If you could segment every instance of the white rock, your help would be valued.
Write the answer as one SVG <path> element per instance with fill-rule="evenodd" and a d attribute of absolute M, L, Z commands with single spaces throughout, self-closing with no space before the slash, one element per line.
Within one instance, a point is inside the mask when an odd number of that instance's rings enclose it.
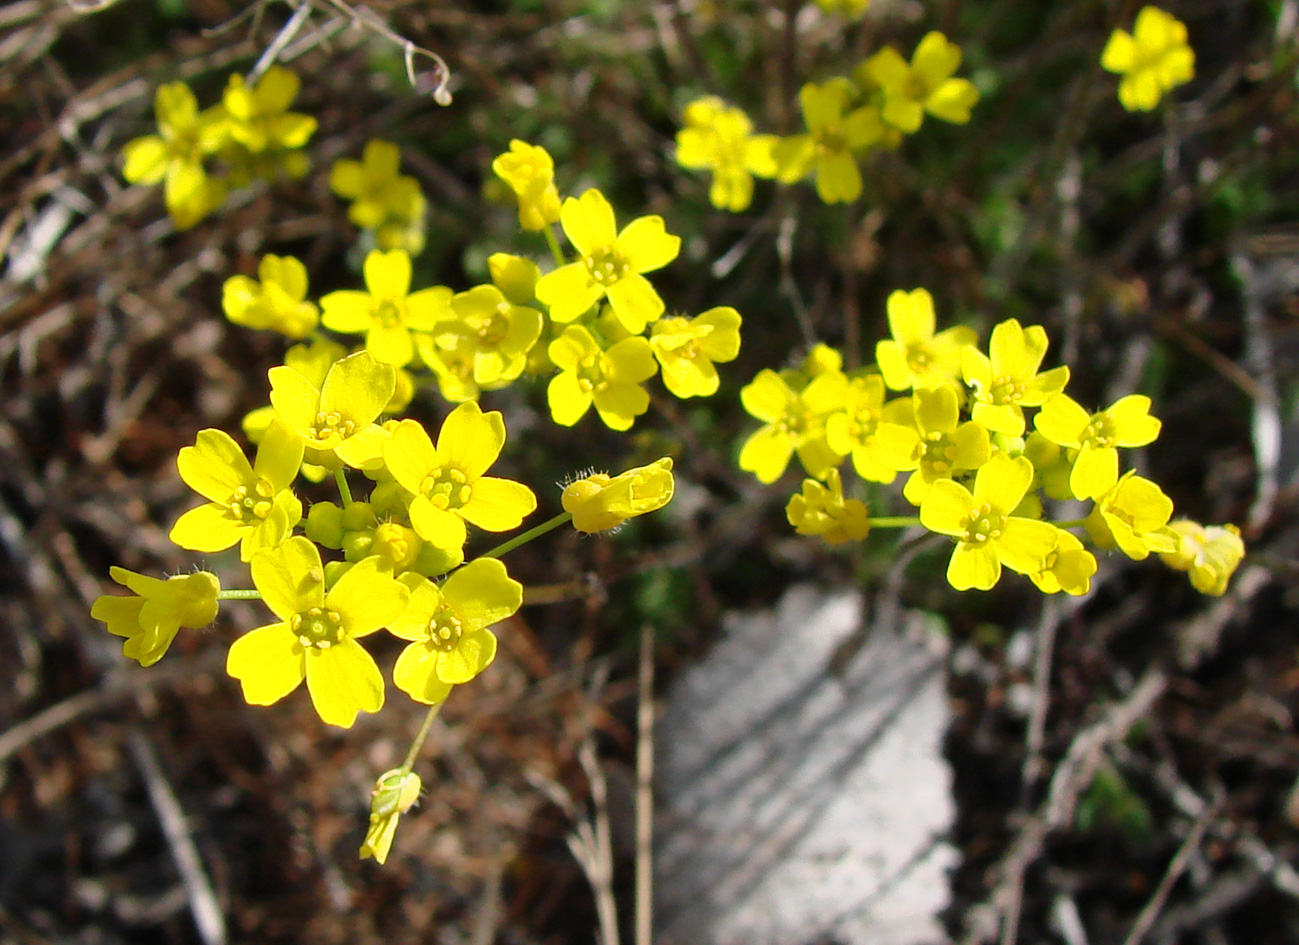
<path fill-rule="evenodd" d="M 943 839 L 953 819 L 949 772 L 940 752 L 948 715 L 940 657 L 920 640 L 877 628 L 854 656 L 844 644 L 861 631 L 861 596 L 797 586 L 784 595 L 775 611 L 730 616 L 725 637 L 702 663 L 687 672 L 669 694 L 657 736 L 656 941 L 668 945 L 801 945 L 829 941 L 850 945 L 913 945 L 946 941 L 936 917 L 948 900 L 947 872 L 957 857 Z"/>

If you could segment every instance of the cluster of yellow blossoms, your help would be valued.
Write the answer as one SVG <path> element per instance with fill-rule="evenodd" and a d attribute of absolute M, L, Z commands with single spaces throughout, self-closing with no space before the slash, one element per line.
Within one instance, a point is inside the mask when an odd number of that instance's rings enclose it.
<path fill-rule="evenodd" d="M 804 85 L 798 95 L 806 132 L 788 137 L 754 133 L 753 121 L 741 110 L 712 95 L 694 100 L 684 108 L 682 129 L 677 134 L 676 161 L 687 169 L 712 171 L 709 200 L 717 208 L 739 213 L 751 204 L 755 178 L 772 179 L 787 185 L 812 176 L 818 196 L 827 204 L 854 202 L 861 195 L 863 184 L 858 162 L 876 150 L 898 148 L 905 136 L 918 132 L 926 116 L 959 125 L 967 124 L 980 91 L 968 80 L 954 76 L 962 61 L 961 49 L 936 30 L 923 37 L 908 62 L 894 47 L 885 47 L 857 65 L 850 74 Z M 1119 101 L 1127 111 L 1152 111 L 1166 92 L 1194 78 L 1194 60 L 1185 25 L 1164 11 L 1148 5 L 1139 12 L 1132 34 L 1116 28 L 1100 56 L 1103 68 L 1124 76 L 1119 87 Z M 825 11 L 851 18 L 864 13 L 869 0 L 816 0 Z"/>
<path fill-rule="evenodd" d="M 684 168 L 713 171 L 710 200 L 718 208 L 738 212 L 749 206 L 755 177 L 773 179 L 787 185 L 813 176 L 818 195 L 826 204 L 854 202 L 863 192 L 858 160 L 876 150 L 898 148 L 905 136 L 919 131 L 926 115 L 955 124 L 966 124 L 980 93 L 967 79 L 953 77 L 962 60 L 960 48 L 935 31 L 922 38 L 909 62 L 895 49 L 887 46 L 859 64 L 850 77 L 842 76 L 802 86 L 799 96 L 806 132 L 788 137 L 752 133 L 752 122 L 742 111 L 712 96 L 697 100 L 685 107 L 683 129 L 677 134 L 677 160 Z"/>
<path fill-rule="evenodd" d="M 682 242 L 656 214 L 619 224 L 600 190 L 562 196 L 547 151 L 518 140 L 491 165 L 516 198 L 520 228 L 543 235 L 555 265 L 546 273 L 529 257 L 497 252 L 487 261 L 491 281 L 460 292 L 442 285 L 414 289 L 412 258 L 424 249 L 425 197 L 391 142 L 371 140 L 360 158 L 336 161 L 328 180 L 362 234 L 364 289 L 341 289 L 311 300 L 306 267 L 294 257 L 265 255 L 256 274 L 228 278 L 221 304 L 231 322 L 299 341 L 269 373 L 269 403 L 244 419 L 253 459 L 223 430 L 204 429 L 176 460 L 181 478 L 205 501 L 176 520 L 169 537 L 182 548 L 211 555 L 237 546 L 254 588 L 226 591 L 209 571 L 158 579 L 113 567 L 111 577 L 133 593 L 98 598 L 91 613 L 124 641 L 123 654 L 147 667 L 163 657 L 179 631 L 212 623 L 223 599 L 262 599 L 275 618 L 233 642 L 226 663 L 249 703 L 269 706 L 303 686 L 323 721 L 345 728 L 385 703 L 385 676 L 361 640 L 383 629 L 406 643 L 390 672 L 393 683 L 414 701 L 435 707 L 490 665 L 498 648 L 491 628 L 520 609 L 524 591 L 499 559 L 505 552 L 561 524 L 596 533 L 664 506 L 673 496 L 672 461 L 665 459 L 612 476 L 595 472 L 565 486 L 558 516 L 465 562 L 472 528 L 496 534 L 518 529 L 539 503 L 524 483 L 489 475 L 506 442 L 503 415 L 478 406 L 479 395 L 527 376 L 545 376 L 552 420 L 571 427 L 593 409 L 607 427 L 626 431 L 651 403 L 644 383 L 657 373 L 676 397 L 710 396 L 720 388 L 716 366 L 739 355 L 741 316 L 731 307 L 672 316 L 648 276 L 676 259 Z M 762 371 L 742 392 L 744 408 L 766 424 L 745 442 L 739 464 L 767 484 L 779 479 L 795 454 L 810 476 L 786 507 L 794 528 L 834 544 L 863 539 L 873 527 L 917 524 L 955 540 L 947 578 L 959 590 L 992 588 L 1004 567 L 1025 574 L 1046 593 L 1085 594 L 1098 563 L 1083 541 L 1141 560 L 1155 552 L 1206 594 L 1221 594 L 1245 551 L 1237 529 L 1171 520 L 1172 504 L 1155 483 L 1120 468 L 1118 449 L 1149 445 L 1160 432 L 1148 398 L 1130 395 L 1093 414 L 1063 393 L 1069 369 L 1040 370 L 1048 346 L 1044 328 L 1007 321 L 995 327 L 986 354 L 968 327 L 937 331 L 930 293 L 918 288 L 888 298 L 891 338 L 878 342 L 874 366 L 845 373 L 839 353 L 818 345 L 796 369 Z M 962 53 L 940 33 L 930 32 L 909 59 L 886 47 L 843 76 L 803 86 L 799 95 L 806 132 L 788 137 L 756 134 L 746 114 L 711 96 L 689 104 L 676 144 L 680 164 L 714 173 L 709 197 L 716 207 L 739 212 L 751 203 L 755 177 L 791 183 L 810 177 L 825 203 L 853 202 L 863 189 L 859 160 L 874 150 L 896 148 L 929 117 L 964 125 L 980 93 L 956 74 Z M 202 112 L 184 82 L 165 84 L 155 98 L 158 132 L 126 144 L 124 175 L 131 183 L 163 184 L 166 207 L 177 228 L 192 227 L 251 179 L 304 176 L 315 119 L 289 110 L 300 84 L 291 71 L 273 66 L 254 82 L 232 75 L 220 103 Z M 1147 109 L 1194 72 L 1184 26 L 1160 10 L 1145 8 L 1131 36 L 1117 30 L 1102 55 L 1105 68 L 1124 74 L 1119 97 L 1128 109 Z M 403 766 L 378 778 L 362 855 L 386 859 L 399 816 L 416 802 L 422 785 L 411 768 L 418 741 Z M 919 511 L 915 518 L 872 518 L 864 502 L 846 496 L 839 468 L 847 459 L 862 480 L 886 484 L 907 473 L 901 495 Z M 425 378 L 453 405 L 435 438 L 418 420 L 399 418 Z M 300 476 L 318 483 L 332 474 L 341 500 L 305 506 L 293 489 Z M 1077 521 L 1051 522 L 1044 512 L 1049 501 L 1092 504 Z M 870 0 L 817 0 L 825 11 L 853 18 Z M 354 498 L 352 484 L 364 477 L 369 495 Z M 335 336 L 354 336 L 353 351 Z"/>
<path fill-rule="evenodd" d="M 227 665 L 251 704 L 272 704 L 306 682 L 313 704 L 324 721 L 349 728 L 359 712 L 376 712 L 383 702 L 383 680 L 372 657 L 356 641 L 382 628 L 410 643 L 393 668 L 394 683 L 416 701 L 437 705 L 454 685 L 469 681 L 493 661 L 497 644 L 488 627 L 513 614 L 522 603 L 522 588 L 491 553 L 464 564 L 469 525 L 490 533 L 513 530 L 537 508 L 534 493 L 521 483 L 487 475 L 507 439 L 502 416 L 468 401 L 450 412 L 435 441 L 417 420 L 381 419 L 395 387 L 395 371 L 363 350 L 331 363 L 319 384 L 287 365 L 269 371 L 271 418 L 251 464 L 232 437 L 218 429 L 203 430 L 177 457 L 181 478 L 207 502 L 181 515 L 169 538 L 186 550 L 215 554 L 239 544 L 240 559 L 249 564 L 254 587 L 278 620 L 244 635 L 231 648 Z M 148 666 L 164 655 L 180 626 L 201 627 L 216 618 L 216 600 L 231 598 L 207 572 L 160 581 L 115 568 L 112 576 L 138 596 L 100 598 L 91 613 L 126 641 L 124 654 Z M 618 476 L 591 476 L 568 485 L 562 501 L 566 510 L 550 527 L 571 520 L 580 531 L 603 531 L 667 503 L 673 493 L 670 459 Z M 305 465 L 328 469 L 339 483 L 342 503 L 316 502 L 306 515 L 292 487 Z M 354 499 L 344 471 L 358 471 L 374 484 L 367 499 Z"/>
<path fill-rule="evenodd" d="M 954 589 L 989 589 L 997 583 L 1004 567 L 1026 575 L 1045 593 L 1085 594 L 1098 567 L 1094 556 L 1068 528 L 1079 528 L 1097 549 L 1116 549 L 1138 561 L 1156 552 L 1173 567 L 1189 572 L 1196 589 L 1220 595 L 1245 550 L 1234 526 L 1206 528 L 1190 521 L 1170 521 L 1174 505 L 1154 482 L 1120 468 L 1119 449 L 1152 444 L 1161 429 L 1146 396 L 1131 395 L 1092 413 L 1065 394 L 1068 367 L 1040 370 L 1049 344 L 1044 328 L 1008 320 L 994 327 L 986 354 L 969 327 L 937 330 L 931 294 L 918 289 L 891 293 L 886 307 L 892 336 L 877 343 L 875 365 L 844 373 L 839 353 L 820 345 L 795 369 L 762 371 L 741 393 L 745 410 L 766 424 L 747 439 L 739 463 L 766 484 L 777 480 L 795 454 L 810 477 L 787 505 L 788 519 L 800 534 L 819 535 L 832 545 L 864 538 L 872 526 L 917 524 L 956 541 L 946 575 Z M 860 479 L 887 484 L 906 473 L 902 496 L 919 511 L 916 518 L 872 519 L 862 501 L 845 497 L 838 467 L 848 458 Z M 1045 520 L 1046 502 L 1090 502 L 1089 514 L 1068 523 Z"/>
<path fill-rule="evenodd" d="M 412 263 L 407 248 L 371 250 L 363 262 L 364 290 L 338 290 L 309 302 L 306 268 L 295 258 L 267 255 L 259 265 L 259 280 L 234 275 L 224 285 L 223 307 L 231 321 L 303 341 L 322 327 L 337 334 L 361 336 L 364 349 L 397 373 L 393 411 L 402 409 L 415 388 L 419 368 L 431 374 L 445 399 L 455 404 L 476 400 L 482 392 L 502 388 L 525 375 L 549 375 L 548 400 L 554 422 L 571 427 L 592 409 L 612 430 L 628 430 L 651 402 L 643 383 L 660 372 L 667 390 L 679 398 L 714 395 L 720 383 L 715 363 L 733 360 L 739 352 L 741 316 L 731 307 L 716 307 L 692 318 L 666 314 L 666 305 L 646 275 L 674 260 L 681 246 L 658 215 L 639 217 L 619 229 L 610 202 L 595 188 L 561 202 L 553 181 L 553 161 L 544 149 L 517 141 L 493 165 L 517 196 L 522 227 L 543 230 L 552 247 L 557 267 L 544 275 L 534 260 L 500 252 L 487 260 L 492 282 L 457 292 L 442 285 L 412 291 Z M 375 193 L 363 183 L 381 178 L 366 172 L 376 142 L 372 142 L 362 165 L 335 166 L 332 180 L 355 184 L 348 192 Z M 384 202 L 377 198 L 354 202 L 351 215 L 362 220 L 382 244 Z M 319 340 L 290 352 L 289 359 L 325 364 L 334 359 L 333 342 Z M 557 221 L 576 252 L 566 258 L 550 228 Z M 381 166 L 395 174 L 394 153 Z M 403 179 L 387 174 L 395 192 Z M 395 224 L 394 233 L 412 232 Z"/>
<path fill-rule="evenodd" d="M 255 178 L 275 180 L 281 173 L 291 178 L 303 177 L 310 165 L 301 150 L 318 128 L 315 118 L 288 110 L 299 92 L 299 78 L 288 69 L 272 66 L 251 86 L 240 74 L 231 75 L 220 102 L 200 112 L 193 91 L 181 81 L 162 85 L 155 94 L 155 112 L 159 133 L 135 139 L 124 147 L 124 175 L 129 182 L 149 185 L 163 183 L 166 208 L 176 226 L 183 229 L 193 226 L 223 203 L 230 189 L 243 187 Z"/>
<path fill-rule="evenodd" d="M 307 268 L 295 258 L 265 255 L 256 276 L 236 275 L 224 284 L 222 306 L 232 322 L 299 341 L 269 373 L 269 404 L 246 417 L 244 430 L 258 448 L 252 460 L 224 430 L 204 429 L 176 460 L 181 478 L 205 501 L 176 520 L 169 537 L 182 548 L 211 555 L 238 546 L 254 587 L 225 591 L 209 571 L 160 579 L 113 567 L 111 576 L 133 594 L 98 598 L 91 613 L 124 641 L 123 654 L 149 666 L 165 654 L 181 627 L 199 628 L 215 620 L 221 599 L 262 599 L 275 619 L 235 640 L 226 663 L 250 704 L 272 705 L 304 685 L 322 720 L 344 728 L 385 702 L 385 678 L 362 641 L 381 629 L 406 642 L 391 671 L 392 682 L 415 701 L 435 707 L 492 663 L 498 646 L 491 627 L 518 611 L 524 591 L 499 559 L 505 552 L 563 523 L 592 534 L 663 507 L 675 492 L 670 458 L 614 475 L 593 472 L 566 485 L 556 517 L 466 562 L 471 528 L 495 534 L 517 529 L 538 505 L 534 493 L 520 482 L 488 475 L 507 439 L 502 414 L 479 407 L 478 394 L 529 374 L 550 371 L 549 400 L 557 422 L 572 425 L 592 406 L 608 425 L 622 431 L 649 406 L 642 383 L 661 369 L 668 389 L 682 398 L 713 394 L 719 382 L 714 362 L 732 360 L 738 352 L 740 316 L 732 309 L 716 308 L 693 319 L 672 316 L 645 275 L 673 260 L 681 243 L 656 215 L 639 218 L 618 230 L 609 202 L 596 190 L 560 202 L 548 154 L 518 141 L 495 165 L 519 197 L 520 221 L 527 229 L 545 228 L 557 265 L 548 275 L 526 257 L 497 254 L 489 262 L 493 281 L 459 293 L 441 285 L 412 291 L 412 254 L 423 246 L 424 198 L 414 180 L 402 175 L 396 146 L 371 140 L 360 161 L 339 160 L 329 176 L 333 191 L 352 200 L 349 217 L 362 231 L 364 287 L 309 300 Z M 418 798 L 419 781 L 408 764 L 379 778 L 363 855 L 386 858 L 398 816 Z M 418 420 L 398 418 L 414 396 L 416 363 L 427 367 L 453 407 L 435 438 Z M 299 477 L 318 482 L 333 475 L 341 502 L 318 501 L 307 510 L 293 488 Z M 287 106 L 286 71 L 275 69 L 253 88 Z M 174 202 L 193 224 L 216 203 Z M 150 147 L 137 141 L 127 147 L 127 169 L 134 170 Z M 565 258 L 550 227 L 557 220 L 577 253 Z M 352 351 L 321 331 L 360 337 Z M 189 90 L 171 85 L 159 97 L 170 105 Z M 176 129 L 174 108 L 163 122 L 164 140 Z M 370 482 L 368 496 L 352 495 L 359 476 Z M 210 180 L 198 157 L 188 170 Z"/>

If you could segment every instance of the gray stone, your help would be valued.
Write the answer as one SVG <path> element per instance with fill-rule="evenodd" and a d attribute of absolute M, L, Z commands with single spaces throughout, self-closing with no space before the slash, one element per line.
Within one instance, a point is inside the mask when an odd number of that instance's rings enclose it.
<path fill-rule="evenodd" d="M 668 945 L 914 945 L 946 940 L 935 917 L 948 901 L 947 869 L 955 863 L 954 849 L 942 841 L 953 819 L 949 772 L 940 752 L 948 717 L 941 658 L 913 620 L 909 630 L 874 628 L 859 650 L 851 649 L 861 630 L 862 601 L 854 591 L 828 594 L 808 586 L 789 590 L 774 611 L 729 616 L 725 637 L 701 663 L 685 673 L 668 695 L 657 738 L 656 941 Z"/>

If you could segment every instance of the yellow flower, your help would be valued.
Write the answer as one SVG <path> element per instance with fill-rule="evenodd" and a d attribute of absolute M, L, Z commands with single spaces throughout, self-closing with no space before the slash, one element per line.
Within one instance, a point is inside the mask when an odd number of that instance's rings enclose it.
<path fill-rule="evenodd" d="M 1074 499 L 1090 499 L 1107 492 L 1118 480 L 1118 447 L 1130 448 L 1147 445 L 1156 439 L 1161 427 L 1160 421 L 1149 415 L 1150 398 L 1138 395 L 1127 395 L 1105 410 L 1090 415 L 1066 394 L 1058 393 L 1048 399 L 1035 419 L 1036 429 L 1050 441 L 1077 452 L 1070 475 L 1069 486 Z"/>
<path fill-rule="evenodd" d="M 1073 596 L 1077 596 L 1087 593 L 1090 588 L 1090 580 L 1097 570 L 1096 558 L 1086 549 L 1078 538 L 1063 529 L 1057 529 L 1057 542 L 1055 547 L 1048 555 L 1041 570 L 1028 575 L 1035 585 L 1044 593 L 1057 593 L 1062 591 Z"/>
<path fill-rule="evenodd" d="M 176 461 L 182 479 L 209 502 L 183 514 L 172 527 L 169 538 L 183 549 L 204 552 L 219 552 L 239 542 L 241 561 L 250 561 L 253 554 L 281 543 L 302 518 L 302 505 L 289 488 L 299 472 L 304 450 L 303 439 L 287 430 L 280 422 L 272 422 L 260 443 L 254 466 L 250 466 L 241 449 L 229 435 L 218 429 L 200 430 L 195 445 L 182 448 Z"/>
<path fill-rule="evenodd" d="M 316 120 L 305 114 L 288 111 L 300 88 L 300 80 L 293 71 L 273 65 L 250 87 L 242 75 L 234 74 L 230 76 L 220 104 L 211 110 L 216 137 L 223 142 L 225 159 L 232 164 L 232 175 L 236 180 L 253 176 L 271 179 L 282 169 L 289 177 L 298 178 L 305 174 L 309 166 L 306 156 L 299 152 L 318 128 Z"/>
<path fill-rule="evenodd" d="M 980 468 L 991 457 L 991 446 L 987 430 L 975 421 L 959 422 L 959 396 L 955 385 L 946 384 L 933 388 L 919 388 L 912 393 L 913 418 L 919 437 L 916 459 L 917 467 L 903 487 L 904 498 L 919 507 L 935 482 L 952 479 L 956 474 Z"/>
<path fill-rule="evenodd" d="M 1231 524 L 1220 526 L 1204 526 L 1191 520 L 1181 519 L 1170 523 L 1169 528 L 1176 534 L 1178 541 L 1175 551 L 1161 553 L 1162 560 L 1174 569 L 1188 572 L 1192 585 L 1202 593 L 1213 596 L 1220 596 L 1225 593 L 1230 578 L 1243 559 L 1245 548 L 1238 528 Z"/>
<path fill-rule="evenodd" d="M 887 387 L 894 390 L 928 387 L 959 381 L 961 370 L 961 350 L 976 343 L 977 337 L 971 327 L 957 326 L 935 334 L 935 315 L 932 297 L 926 289 L 919 288 L 909 292 L 898 290 L 891 293 L 887 300 L 887 314 L 892 337 L 876 343 L 876 360 Z"/>
<path fill-rule="evenodd" d="M 835 452 L 827 442 L 826 421 L 831 414 L 842 407 L 847 396 L 847 378 L 837 369 L 828 369 L 819 374 L 800 390 L 795 390 L 784 376 L 765 368 L 741 392 L 742 403 L 748 413 L 766 424 L 747 439 L 739 457 L 739 468 L 753 473 L 763 484 L 771 484 L 783 474 L 791 458 L 796 452 L 808 475 L 820 478 L 840 461 L 842 455 Z"/>
<path fill-rule="evenodd" d="M 378 361 L 404 368 L 416 354 L 411 331 L 432 331 L 439 320 L 449 316 L 452 292 L 449 288 L 438 286 L 410 293 L 411 265 L 409 254 L 403 250 L 384 252 L 375 249 L 367 255 L 364 264 L 364 276 L 368 292 L 341 290 L 330 293 L 321 299 L 323 325 L 331 330 L 346 333 L 364 334 L 366 348 Z"/>
<path fill-rule="evenodd" d="M 648 410 L 649 396 L 640 384 L 654 375 L 657 369 L 650 342 L 639 336 L 625 338 L 604 350 L 585 326 L 568 326 L 548 347 L 549 358 L 561 371 L 548 382 L 547 395 L 553 421 L 564 426 L 573 426 L 594 406 L 602 421 L 612 429 L 621 431 L 631 428 L 636 417 Z"/>
<path fill-rule="evenodd" d="M 741 317 L 732 307 L 715 307 L 692 319 L 677 317 L 663 318 L 653 324 L 649 342 L 661 367 L 664 386 L 677 397 L 710 396 L 718 390 L 720 380 L 713 362 L 727 362 L 735 359 L 739 353 Z"/>
<path fill-rule="evenodd" d="M 207 115 L 200 115 L 193 92 L 182 81 L 160 86 L 155 95 L 155 111 L 159 134 L 135 138 L 124 146 L 124 176 L 129 183 L 149 185 L 164 182 L 165 205 L 177 229 L 188 229 L 222 204 L 226 194 L 224 184 L 209 177 L 204 169 L 203 158 L 213 150 L 207 144 L 211 122 Z"/>
<path fill-rule="evenodd" d="M 108 632 L 124 638 L 123 655 L 145 666 L 153 665 L 165 654 L 181 626 L 196 629 L 211 623 L 217 616 L 220 585 L 215 575 L 205 571 L 159 580 L 115 566 L 109 569 L 113 580 L 133 591 L 135 596 L 101 595 L 92 605 L 91 618 L 107 623 Z"/>
<path fill-rule="evenodd" d="M 497 385 L 514 380 L 522 374 L 526 366 L 528 352 L 540 336 L 543 325 L 542 313 L 536 309 L 511 303 L 496 285 L 481 285 L 452 296 L 450 304 L 452 318 L 438 323 L 433 340 L 439 349 L 463 349 L 462 356 L 472 360 L 474 383 L 481 386 Z"/>
<path fill-rule="evenodd" d="M 1194 76 L 1195 55 L 1187 42 L 1186 26 L 1168 13 L 1154 6 L 1146 6 L 1138 13 L 1132 35 L 1121 29 L 1114 30 L 1102 53 L 1101 64 L 1105 70 L 1123 75 L 1119 88 L 1119 101 L 1127 111 L 1149 111 L 1154 109 L 1164 94 L 1177 86 L 1190 81 Z"/>
<path fill-rule="evenodd" d="M 434 705 L 444 700 L 453 686 L 471 681 L 494 660 L 498 641 L 488 628 L 515 613 L 522 604 L 523 585 L 509 577 L 503 563 L 493 558 L 478 558 L 451 574 L 440 587 L 418 574 L 403 575 L 401 580 L 411 591 L 409 606 L 388 628 L 395 636 L 411 642 L 399 656 L 393 670 L 394 683 L 416 701 Z"/>
<path fill-rule="evenodd" d="M 890 483 L 900 470 L 914 468 L 919 436 L 915 428 L 899 422 L 898 408 L 885 404 L 885 389 L 883 378 L 873 374 L 849 380 L 841 406 L 827 418 L 825 425 L 827 442 L 832 450 L 839 455 L 851 456 L 855 470 L 862 478 L 873 482 Z M 910 403 L 894 401 L 908 408 Z"/>
<path fill-rule="evenodd" d="M 828 204 L 854 201 L 861 194 L 862 181 L 855 155 L 880 143 L 885 133 L 878 110 L 872 107 L 862 107 L 845 114 L 856 88 L 847 78 L 837 77 L 821 85 L 809 83 L 800 89 L 800 106 L 809 133 L 779 140 L 773 148 L 773 155 L 778 168 L 777 175 L 782 182 L 791 183 L 814 171 L 818 196 Z"/>
<path fill-rule="evenodd" d="M 941 480 L 934 483 L 920 507 L 920 521 L 927 529 L 957 538 L 957 543 L 947 570 L 948 581 L 956 590 L 988 590 L 998 582 L 1003 565 L 1022 574 L 1034 574 L 1042 571 L 1051 552 L 1057 545 L 1057 527 L 1046 522 L 1011 515 L 1023 500 L 1033 478 L 1033 464 L 1023 457 L 1012 458 L 999 452 L 980 468 L 976 475 L 973 494 L 963 486 L 951 480 Z"/>
<path fill-rule="evenodd" d="M 331 364 L 319 385 L 291 366 L 274 367 L 267 373 L 271 383 L 270 400 L 276 414 L 286 427 L 305 441 L 304 459 L 310 464 L 334 470 L 344 463 L 358 469 L 379 454 L 387 434 L 374 422 L 391 398 L 396 385 L 393 367 L 377 361 L 365 350 Z"/>
<path fill-rule="evenodd" d="M 560 219 L 560 200 L 553 180 L 554 168 L 553 159 L 544 148 L 515 139 L 510 142 L 510 151 L 497 156 L 492 163 L 493 172 L 511 188 L 518 201 L 520 226 L 526 230 L 542 230 Z"/>
<path fill-rule="evenodd" d="M 862 540 L 868 535 L 870 527 L 867 507 L 860 500 L 844 498 L 839 470 L 832 468 L 826 472 L 824 484 L 814 479 L 804 479 L 801 494 L 795 494 L 786 506 L 787 519 L 799 535 L 820 536 L 830 545 L 838 545 L 853 540 Z"/>
<path fill-rule="evenodd" d="M 482 389 L 474 379 L 475 351 L 471 345 L 463 344 L 447 348 L 439 348 L 431 334 L 415 333 L 414 340 L 416 350 L 421 360 L 433 373 L 438 383 L 441 396 L 453 405 L 478 399 Z"/>
<path fill-rule="evenodd" d="M 472 401 L 460 404 L 447 417 L 441 429 L 436 448 L 422 426 L 414 420 L 401 420 L 383 446 L 383 460 L 393 478 L 413 497 L 408 508 L 411 524 L 420 537 L 440 548 L 452 550 L 462 548 L 467 537 L 466 522 L 493 533 L 513 529 L 536 508 L 536 498 L 527 487 L 514 481 L 482 475 L 497 459 L 507 436 L 500 411 L 485 413 Z"/>
<path fill-rule="evenodd" d="M 360 859 L 372 857 L 381 865 L 385 862 L 390 850 L 400 815 L 409 811 L 418 800 L 422 789 L 422 782 L 418 775 L 398 769 L 393 769 L 384 773 L 377 779 L 372 791 L 369 826 L 360 850 Z"/>
<path fill-rule="evenodd" d="M 1144 560 L 1151 552 L 1166 553 L 1177 551 L 1179 541 L 1178 534 L 1167 526 L 1174 504 L 1156 484 L 1129 471 L 1123 475 L 1111 489 L 1096 499 L 1095 505 L 1084 524 L 1094 544 L 1103 549 L 1118 548 L 1133 560 Z"/>
<path fill-rule="evenodd" d="M 950 123 L 964 124 L 969 121 L 971 108 L 979 98 L 978 90 L 967 80 L 952 77 L 961 62 L 961 50 L 941 33 L 935 31 L 927 34 L 914 51 L 910 65 L 893 47 L 886 47 L 862 63 L 855 72 L 855 78 L 866 91 L 876 92 L 880 102 L 880 117 L 885 124 L 905 134 L 911 134 L 919 129 L 926 113 Z"/>
<path fill-rule="evenodd" d="M 306 268 L 297 258 L 266 255 L 260 261 L 258 271 L 260 282 L 243 275 L 236 275 L 226 280 L 223 287 L 223 310 L 231 322 L 257 330 L 273 330 L 293 340 L 305 339 L 315 330 L 319 319 L 318 306 L 306 300 L 308 285 Z"/>
<path fill-rule="evenodd" d="M 684 126 L 676 135 L 678 164 L 689 169 L 713 171 L 709 200 L 715 208 L 738 212 L 747 208 L 751 202 L 754 176 L 770 178 L 775 176 L 777 169 L 771 150 L 778 139 L 772 135 L 752 135 L 752 122 L 741 109 L 728 106 L 721 99 L 711 96 L 691 101 L 683 112 Z"/>
<path fill-rule="evenodd" d="M 403 249 L 414 255 L 421 251 L 424 243 L 423 222 L 426 209 L 426 200 L 417 181 L 412 177 L 400 174 L 400 150 L 396 144 L 372 138 L 365 146 L 361 161 L 341 159 L 334 163 L 330 172 L 330 186 L 335 194 L 352 201 L 348 211 L 349 218 L 357 227 L 374 232 L 377 246 L 383 250 Z"/>
<path fill-rule="evenodd" d="M 561 499 L 562 508 L 571 514 L 574 527 L 579 531 L 593 533 L 615 528 L 628 519 L 663 508 L 674 495 L 673 463 L 670 458 L 664 457 L 648 465 L 634 468 L 613 477 L 603 473 L 595 473 L 570 483 L 564 488 Z"/>
<path fill-rule="evenodd" d="M 1022 407 L 1042 405 L 1046 399 L 1063 388 L 1069 378 L 1069 368 L 1062 366 L 1043 373 L 1037 373 L 1048 346 L 1046 332 L 1040 325 L 1023 329 L 1017 320 L 1011 319 L 996 325 L 990 338 L 989 357 L 971 345 L 961 349 L 962 371 L 965 381 L 975 388 L 972 418 L 990 431 L 1019 437 L 1026 427 Z"/>
<path fill-rule="evenodd" d="M 638 335 L 664 312 L 664 303 L 644 274 L 658 269 L 675 259 L 680 249 L 680 238 L 667 234 L 662 217 L 654 215 L 637 218 L 617 232 L 613 208 L 598 190 L 590 189 L 579 198 L 565 199 L 559 216 L 565 233 L 582 258 L 544 275 L 536 285 L 537 298 L 550 307 L 550 317 L 561 324 L 573 321 L 605 297 L 628 332 Z"/>
<path fill-rule="evenodd" d="M 325 573 L 317 546 L 300 535 L 252 557 L 251 576 L 264 601 L 280 621 L 250 631 L 232 644 L 227 657 L 227 673 L 239 680 L 247 703 L 269 706 L 295 690 L 305 678 L 315 710 L 325 722 L 349 729 L 359 712 L 377 712 L 384 703 L 384 683 L 376 663 L 357 641 L 399 617 L 408 602 L 409 590 L 393 578 L 379 557 L 369 557 L 350 567 L 331 587 L 326 588 Z"/>

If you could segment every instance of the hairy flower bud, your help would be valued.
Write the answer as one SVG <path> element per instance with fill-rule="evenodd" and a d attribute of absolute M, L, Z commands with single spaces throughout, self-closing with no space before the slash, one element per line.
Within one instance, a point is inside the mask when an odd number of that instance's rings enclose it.
<path fill-rule="evenodd" d="M 561 500 L 563 508 L 573 516 L 573 525 L 579 531 L 591 533 L 612 529 L 628 519 L 664 507 L 672 498 L 674 491 L 671 459 L 666 457 L 648 465 L 634 468 L 614 477 L 599 473 L 575 481 L 565 488 Z"/>

